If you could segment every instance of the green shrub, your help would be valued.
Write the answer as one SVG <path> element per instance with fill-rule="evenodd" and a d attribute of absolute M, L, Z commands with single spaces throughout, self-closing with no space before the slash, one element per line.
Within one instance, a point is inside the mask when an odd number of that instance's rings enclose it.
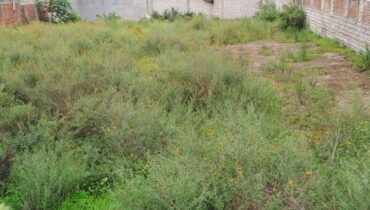
<path fill-rule="evenodd" d="M 109 195 L 105 195 L 102 197 L 96 197 L 89 194 L 88 192 L 84 191 L 78 191 L 67 198 L 63 203 L 58 210 L 100 210 L 104 209 L 109 210 L 107 209 L 112 209 L 111 204 L 112 206 L 112 199 L 107 196 Z"/>
<path fill-rule="evenodd" d="M 78 16 L 74 13 L 72 12 L 72 8 L 71 4 L 69 0 L 50 0 L 49 3 L 49 11 L 51 14 L 51 22 L 56 23 L 65 23 L 70 21 L 74 21 L 78 20 Z"/>
<path fill-rule="evenodd" d="M 17 105 L 7 108 L 5 108 L 0 114 L 0 131 L 2 132 L 6 132 L 15 133 L 21 129 L 26 128 L 37 120 L 38 116 L 35 108 L 31 105 Z"/>
<path fill-rule="evenodd" d="M 322 164 L 319 169 L 321 177 L 317 185 L 311 187 L 304 193 L 308 202 L 312 202 L 319 199 L 325 203 L 316 206 L 319 208 L 325 208 L 330 207 L 344 209 L 350 209 L 355 208 L 368 209 L 370 205 L 366 196 L 370 189 L 368 184 L 369 164 L 369 155 L 370 141 L 369 128 L 370 120 L 369 116 L 363 113 L 363 108 L 356 108 L 347 114 L 335 113 L 330 125 L 330 131 L 322 136 L 315 145 L 317 149 L 317 156 Z M 318 197 L 319 193 L 323 196 Z M 325 177 L 331 177 L 327 180 Z"/>
<path fill-rule="evenodd" d="M 153 11 L 151 15 L 151 18 L 160 20 L 161 19 L 163 18 L 161 14 L 157 11 Z"/>
<path fill-rule="evenodd" d="M 271 120 L 258 115 L 251 105 L 246 115 L 241 111 L 235 112 L 235 107 L 223 109 L 224 117 L 207 119 L 200 123 L 193 123 L 187 122 L 184 131 L 188 129 L 194 130 L 196 136 L 192 137 L 179 135 L 175 145 L 169 145 L 167 155 L 150 156 L 147 163 L 142 166 L 146 172 L 142 175 L 133 177 L 124 177 L 122 183 L 115 191 L 116 204 L 117 208 L 138 209 L 146 208 L 151 209 L 205 209 L 209 208 L 216 209 L 229 209 L 235 206 L 252 207 L 263 207 L 263 192 L 264 186 L 268 186 L 276 190 L 276 196 L 284 189 L 289 179 L 294 179 L 298 182 L 303 181 L 301 175 L 312 166 L 305 160 L 310 160 L 310 154 L 302 152 L 305 147 L 302 139 L 290 138 L 284 135 L 274 124 Z M 221 120 L 226 124 L 222 127 L 218 127 L 214 122 Z M 191 120 L 184 116 L 183 121 Z M 237 139 L 231 136 L 240 136 Z"/>
<path fill-rule="evenodd" d="M 229 94 L 239 94 L 242 89 L 243 77 L 237 66 L 234 65 L 228 62 L 220 56 L 209 51 L 200 51 L 194 56 L 194 52 L 179 54 L 175 56 L 166 54 L 165 61 L 161 67 L 166 70 L 169 74 L 163 74 L 162 81 L 169 86 L 165 88 L 164 101 L 169 101 L 168 106 L 174 107 L 174 100 L 182 104 L 188 105 L 195 110 L 206 108 L 213 103 L 223 99 Z M 169 64 L 167 61 L 172 59 L 178 62 Z M 189 64 L 193 67 L 190 69 L 186 68 Z M 228 72 L 224 70 L 228 68 Z"/>
<path fill-rule="evenodd" d="M 210 26 L 208 25 L 212 23 L 207 19 L 207 17 L 201 15 L 197 15 L 199 16 L 194 17 L 193 21 L 192 28 L 196 30 L 204 30 L 209 28 Z"/>
<path fill-rule="evenodd" d="M 262 20 L 263 20 L 271 22 L 277 20 L 279 16 L 279 12 L 277 11 L 275 3 L 271 1 L 265 1 L 261 0 L 259 4 L 259 9 L 256 15 L 256 16 Z"/>
<path fill-rule="evenodd" d="M 22 27 L 0 29 L 0 152 L 1 202 L 12 205 L 17 209 L 258 209 L 369 209 L 367 176 L 369 127 L 366 112 L 358 112 L 362 119 L 345 118 L 336 124 L 338 116 L 330 114 L 335 105 L 334 95 L 327 88 L 306 82 L 306 78 L 324 73 L 319 69 L 305 70 L 296 68 L 301 65 L 290 64 L 288 59 L 305 61 L 311 56 L 304 45 L 288 58 L 278 59 L 261 67 L 268 71 L 252 72 L 244 60 L 255 62 L 245 47 L 218 45 L 237 44 L 259 40 L 276 40 L 282 42 L 318 42 L 320 52 L 338 52 L 359 60 L 360 56 L 332 41 L 318 37 L 308 30 L 281 30 L 278 22 L 269 22 L 254 18 L 224 21 L 197 16 L 193 18 L 176 18 L 172 21 L 108 22 L 104 21 L 57 25 L 35 23 Z M 259 54 L 271 55 L 270 51 L 263 47 Z M 52 145 L 64 143 L 60 148 Z M 276 59 L 272 56 L 264 59 Z"/>
<path fill-rule="evenodd" d="M 287 55 L 286 55 L 283 57 L 289 61 L 294 62 L 298 62 L 311 61 L 313 58 L 313 56 L 307 51 L 308 47 L 306 44 L 302 44 L 297 52 L 288 51 Z"/>
<path fill-rule="evenodd" d="M 184 17 L 193 17 L 194 15 L 195 14 L 191 12 L 183 13 L 180 12 L 174 8 L 169 9 L 171 10 L 165 10 L 161 15 L 158 11 L 154 11 L 151 16 L 152 19 L 164 20 L 172 22 L 179 18 Z"/>
<path fill-rule="evenodd" d="M 177 36 L 177 34 L 172 34 L 165 37 L 158 33 L 153 33 L 155 34 L 150 35 L 144 43 L 143 49 L 144 53 L 145 53 L 152 56 L 156 56 L 160 55 L 169 51 L 176 51 L 180 52 L 185 51 L 189 48 L 184 41 L 184 40 Z"/>
<path fill-rule="evenodd" d="M 361 55 L 361 58 L 359 63 L 357 65 L 360 69 L 362 71 L 369 71 L 370 69 L 370 51 L 368 46 L 366 46 L 365 53 L 364 51 Z"/>
<path fill-rule="evenodd" d="M 18 157 L 15 161 L 11 174 L 11 183 L 9 189 L 14 206 L 23 209 L 53 209 L 60 205 L 67 196 L 70 193 L 78 189 L 79 185 L 83 182 L 87 174 L 85 170 L 87 169 L 81 161 L 77 161 L 73 155 L 64 148 L 60 148 L 55 150 L 49 148 L 45 148 L 31 153 L 26 153 Z"/>
<path fill-rule="evenodd" d="M 290 4 L 284 6 L 282 11 L 279 16 L 280 21 L 280 25 L 282 29 L 303 29 L 306 25 L 306 15 L 302 7 L 295 4 Z"/>
<path fill-rule="evenodd" d="M 103 13 L 102 15 L 98 15 L 96 16 L 98 20 L 110 21 L 114 21 L 119 20 L 122 18 L 114 12 L 110 13 L 107 13 L 109 14 Z"/>

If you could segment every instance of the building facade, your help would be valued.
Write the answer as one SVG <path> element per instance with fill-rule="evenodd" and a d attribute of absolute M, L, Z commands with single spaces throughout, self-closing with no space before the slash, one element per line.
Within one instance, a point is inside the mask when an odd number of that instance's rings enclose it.
<path fill-rule="evenodd" d="M 5 26 L 24 23 L 30 21 L 39 19 L 38 18 L 38 17 L 35 5 L 35 0 L 0 0 L 0 26 Z"/>

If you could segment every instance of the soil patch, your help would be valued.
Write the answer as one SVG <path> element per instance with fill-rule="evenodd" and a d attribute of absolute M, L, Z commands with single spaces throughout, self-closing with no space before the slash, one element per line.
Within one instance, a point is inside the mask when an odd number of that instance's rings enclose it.
<path fill-rule="evenodd" d="M 312 43 L 307 44 L 307 52 L 313 55 L 312 61 L 296 62 L 289 63 L 293 71 L 309 71 L 313 69 L 320 69 L 321 74 L 313 73 L 311 76 L 310 74 L 305 78 L 311 85 L 318 86 L 322 85 L 328 87 L 333 93 L 339 107 L 348 110 L 353 103 L 352 99 L 357 96 L 363 100 L 363 104 L 367 109 L 370 114 L 370 76 L 365 73 L 357 71 L 344 55 L 336 53 L 320 53 L 318 46 Z M 273 41 L 260 41 L 241 44 L 226 46 L 225 49 L 229 52 L 232 59 L 238 59 L 246 55 L 248 62 L 248 71 L 255 73 L 261 72 L 262 67 L 268 63 L 281 58 L 289 54 L 297 54 L 302 45 L 299 43 L 281 43 Z"/>

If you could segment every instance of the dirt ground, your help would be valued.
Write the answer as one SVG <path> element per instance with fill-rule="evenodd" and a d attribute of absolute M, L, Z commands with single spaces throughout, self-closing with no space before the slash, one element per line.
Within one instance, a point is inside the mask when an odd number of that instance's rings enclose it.
<path fill-rule="evenodd" d="M 313 74 L 308 73 L 304 79 L 314 86 L 318 86 L 322 85 L 327 87 L 334 94 L 338 107 L 347 110 L 352 107 L 352 99 L 357 96 L 357 98 L 362 98 L 364 107 L 368 109 L 366 111 L 370 113 L 370 76 L 365 73 L 357 71 L 349 61 L 342 55 L 337 53 L 319 52 L 319 47 L 312 43 L 308 43 L 307 46 L 307 52 L 312 56 L 312 60 L 299 62 L 290 62 L 289 64 L 293 71 L 311 71 Z M 226 50 L 230 52 L 231 58 L 236 59 L 246 56 L 248 63 L 248 72 L 259 74 L 264 65 L 268 63 L 283 57 L 289 53 L 292 54 L 297 53 L 301 47 L 301 43 L 282 43 L 271 41 L 260 41 L 242 44 L 226 46 Z M 313 71 L 315 69 L 320 71 Z"/>

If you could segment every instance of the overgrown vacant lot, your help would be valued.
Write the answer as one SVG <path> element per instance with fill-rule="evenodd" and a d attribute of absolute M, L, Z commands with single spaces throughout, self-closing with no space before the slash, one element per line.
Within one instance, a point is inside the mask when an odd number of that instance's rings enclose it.
<path fill-rule="evenodd" d="M 56 25 L 34 23 L 26 26 L 0 29 L 0 200 L 15 209 L 251 209 L 370 209 L 370 135 L 369 96 L 370 80 L 366 73 L 360 73 L 357 66 L 361 67 L 362 57 L 329 40 L 318 37 L 307 30 L 295 31 L 281 31 L 276 23 L 268 23 L 253 19 L 234 21 L 219 21 L 198 16 L 191 18 L 181 18 L 172 22 L 160 21 L 122 22 L 118 21 Z"/>

